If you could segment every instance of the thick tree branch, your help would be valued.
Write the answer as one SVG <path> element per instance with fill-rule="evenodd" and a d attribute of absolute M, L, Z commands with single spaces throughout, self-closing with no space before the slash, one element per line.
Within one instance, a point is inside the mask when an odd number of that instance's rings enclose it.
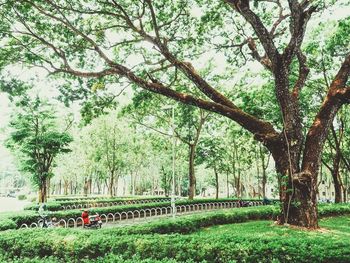
<path fill-rule="evenodd" d="M 310 71 L 306 64 L 306 57 L 300 50 L 297 51 L 297 56 L 299 64 L 299 75 L 297 80 L 294 86 L 293 91 L 293 95 L 297 98 L 301 89 L 304 85 L 306 81 L 308 75 Z"/>
<path fill-rule="evenodd" d="M 342 105 L 350 102 L 350 87 L 345 87 L 350 74 L 350 55 L 348 55 L 330 86 L 328 93 L 324 100 L 322 105 L 312 125 L 309 130 L 306 138 L 303 162 L 302 167 L 303 171 L 317 171 L 319 163 L 319 156 L 327 136 L 327 132 L 336 114 Z"/>
<path fill-rule="evenodd" d="M 311 6 L 308 10 L 304 10 L 305 4 L 301 5 L 297 1 L 293 0 L 288 0 L 289 5 L 291 12 L 291 19 L 290 24 L 291 38 L 283 54 L 283 58 L 286 64 L 290 65 L 294 56 L 300 49 L 301 45 L 303 41 L 306 28 L 308 22 L 311 17 L 312 13 L 316 11 L 316 6 Z"/>
<path fill-rule="evenodd" d="M 333 173 L 333 170 L 327 163 L 324 159 L 321 160 L 322 162 L 331 173 Z"/>
<path fill-rule="evenodd" d="M 255 42 L 253 38 L 248 38 L 247 41 L 249 49 L 253 52 L 252 53 L 253 58 L 260 62 L 264 67 L 271 71 L 272 71 L 272 65 L 271 61 L 266 55 L 263 57 L 262 58 L 258 52 Z"/>
<path fill-rule="evenodd" d="M 138 76 L 128 68 L 109 59 L 92 37 L 88 35 L 70 22 L 60 6 L 51 0 L 44 0 L 48 7 L 43 6 L 42 2 L 38 2 L 30 0 L 24 0 L 42 15 L 61 24 L 64 27 L 82 38 L 92 46 L 97 53 L 106 63 L 104 70 L 93 72 L 73 69 L 67 59 L 66 54 L 63 50 L 46 40 L 40 35 L 30 30 L 28 25 L 27 30 L 29 31 L 28 36 L 34 37 L 44 45 L 52 49 L 59 59 L 63 60 L 63 68 L 55 69 L 56 72 L 67 73 L 82 77 L 101 77 L 109 75 L 117 75 L 126 78 L 132 83 L 145 89 L 165 96 L 186 104 L 195 106 L 227 117 L 237 122 L 257 137 L 259 141 L 266 143 L 278 136 L 278 134 L 270 123 L 261 120 L 243 111 L 236 106 L 226 97 L 204 80 L 194 69 L 191 64 L 178 59 L 169 50 L 166 43 L 160 41 L 161 36 L 158 31 L 159 37 L 154 37 L 148 34 L 141 28 L 136 27 L 133 23 L 126 10 L 120 4 L 113 0 L 110 4 L 116 8 L 120 13 L 118 19 L 122 18 L 128 27 L 143 38 L 157 46 L 161 54 L 173 65 L 187 76 L 197 87 L 200 91 L 213 101 L 209 101 L 184 93 L 178 92 L 159 82 L 150 82 Z M 252 15 L 248 10 L 248 16 Z M 153 22 L 156 27 L 156 20 Z M 256 19 L 255 13 L 253 18 Z M 22 21 L 24 25 L 26 21 Z"/>
<path fill-rule="evenodd" d="M 232 8 L 241 14 L 245 19 L 253 28 L 263 46 L 266 53 L 268 57 L 272 63 L 273 67 L 275 67 L 280 56 L 276 47 L 273 41 L 273 37 L 270 33 L 266 28 L 261 20 L 258 15 L 255 14 L 250 8 L 249 0 L 226 0 Z"/>

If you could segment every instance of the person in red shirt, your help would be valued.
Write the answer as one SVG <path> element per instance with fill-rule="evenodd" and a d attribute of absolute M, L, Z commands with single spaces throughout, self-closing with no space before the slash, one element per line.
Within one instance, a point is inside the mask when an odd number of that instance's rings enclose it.
<path fill-rule="evenodd" d="M 84 210 L 82 213 L 82 217 L 84 225 L 89 225 L 90 223 L 89 215 L 88 210 Z"/>

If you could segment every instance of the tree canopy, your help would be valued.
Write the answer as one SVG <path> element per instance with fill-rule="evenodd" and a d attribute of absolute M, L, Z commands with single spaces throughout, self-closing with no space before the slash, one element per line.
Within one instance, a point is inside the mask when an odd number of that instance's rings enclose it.
<path fill-rule="evenodd" d="M 283 203 L 280 221 L 315 228 L 317 227 L 317 207 L 316 188 L 322 150 L 331 124 L 340 108 L 350 102 L 350 89 L 348 80 L 350 69 L 348 18 L 336 21 L 335 30 L 323 41 L 320 52 L 317 43 L 306 44 L 305 39 L 316 32 L 309 32 L 307 26 L 315 17 L 329 14 L 333 8 L 340 9 L 345 2 L 327 0 L 307 1 L 281 0 L 266 1 L 232 0 L 208 2 L 199 0 L 182 0 L 170 1 L 156 0 L 130 1 L 75 1 L 29 0 L 21 1 L 3 0 L 0 6 L 2 24 L 0 30 L 4 38 L 4 47 L 0 52 L 0 68 L 16 62 L 43 67 L 52 74 L 66 78 L 88 78 L 96 80 L 90 87 L 94 90 L 103 89 L 107 84 L 112 83 L 121 87 L 132 85 L 138 93 L 139 88 L 227 117 L 240 125 L 268 148 L 276 163 L 276 170 L 282 179 L 280 186 L 280 198 Z M 277 108 L 257 109 L 252 105 L 239 105 L 242 98 L 231 81 L 237 76 L 243 78 L 239 71 L 245 65 L 251 65 L 252 61 L 257 61 L 263 68 L 268 83 L 260 88 L 267 89 L 276 102 L 278 112 L 270 115 L 265 112 Z M 315 102 L 309 81 L 319 80 L 320 66 L 319 57 L 323 58 L 321 65 L 332 65 L 332 70 L 324 79 L 327 85 L 324 93 Z M 240 87 L 248 87 L 246 81 L 242 80 Z M 226 61 L 220 72 L 220 60 Z M 306 92 L 311 95 L 306 97 L 314 99 L 304 100 Z M 304 117 L 312 111 L 312 116 Z"/>

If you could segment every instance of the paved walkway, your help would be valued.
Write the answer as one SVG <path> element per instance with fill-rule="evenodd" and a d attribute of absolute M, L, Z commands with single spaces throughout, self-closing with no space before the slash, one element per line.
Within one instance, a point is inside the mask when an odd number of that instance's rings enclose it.
<path fill-rule="evenodd" d="M 0 197 L 0 212 L 20 211 L 27 205 L 31 203 L 30 202 L 25 200 L 18 200 L 17 198 L 5 197 Z"/>
<path fill-rule="evenodd" d="M 103 223 L 102 228 L 106 228 L 125 227 L 135 225 L 139 225 L 146 224 L 151 222 L 158 221 L 161 219 L 171 219 L 173 215 L 169 214 L 165 214 L 167 215 L 161 215 L 143 218 L 128 219 L 120 220 L 122 221 L 113 222 Z M 226 211 L 230 209 L 239 209 L 237 208 L 225 208 L 221 209 L 203 210 L 194 211 L 183 213 L 177 213 L 176 218 L 182 217 L 181 218 L 194 215 L 197 214 L 204 214 L 216 213 Z"/>

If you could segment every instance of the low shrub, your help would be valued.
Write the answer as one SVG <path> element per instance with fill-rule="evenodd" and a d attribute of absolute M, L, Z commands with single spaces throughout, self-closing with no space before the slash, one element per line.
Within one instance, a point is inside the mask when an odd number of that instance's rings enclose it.
<path fill-rule="evenodd" d="M 46 209 L 49 211 L 57 211 L 61 210 L 61 203 L 59 202 L 47 202 L 46 205 Z M 38 211 L 40 204 L 30 204 L 32 205 L 28 205 L 24 207 L 24 210 L 29 210 Z"/>
<path fill-rule="evenodd" d="M 27 196 L 23 194 L 21 195 L 19 195 L 17 196 L 18 200 L 26 200 L 27 198 Z"/>
<path fill-rule="evenodd" d="M 0 231 L 11 229 L 13 229 L 17 228 L 17 226 L 16 222 L 11 219 L 7 218 L 6 218 L 2 220 L 0 220 Z"/>

